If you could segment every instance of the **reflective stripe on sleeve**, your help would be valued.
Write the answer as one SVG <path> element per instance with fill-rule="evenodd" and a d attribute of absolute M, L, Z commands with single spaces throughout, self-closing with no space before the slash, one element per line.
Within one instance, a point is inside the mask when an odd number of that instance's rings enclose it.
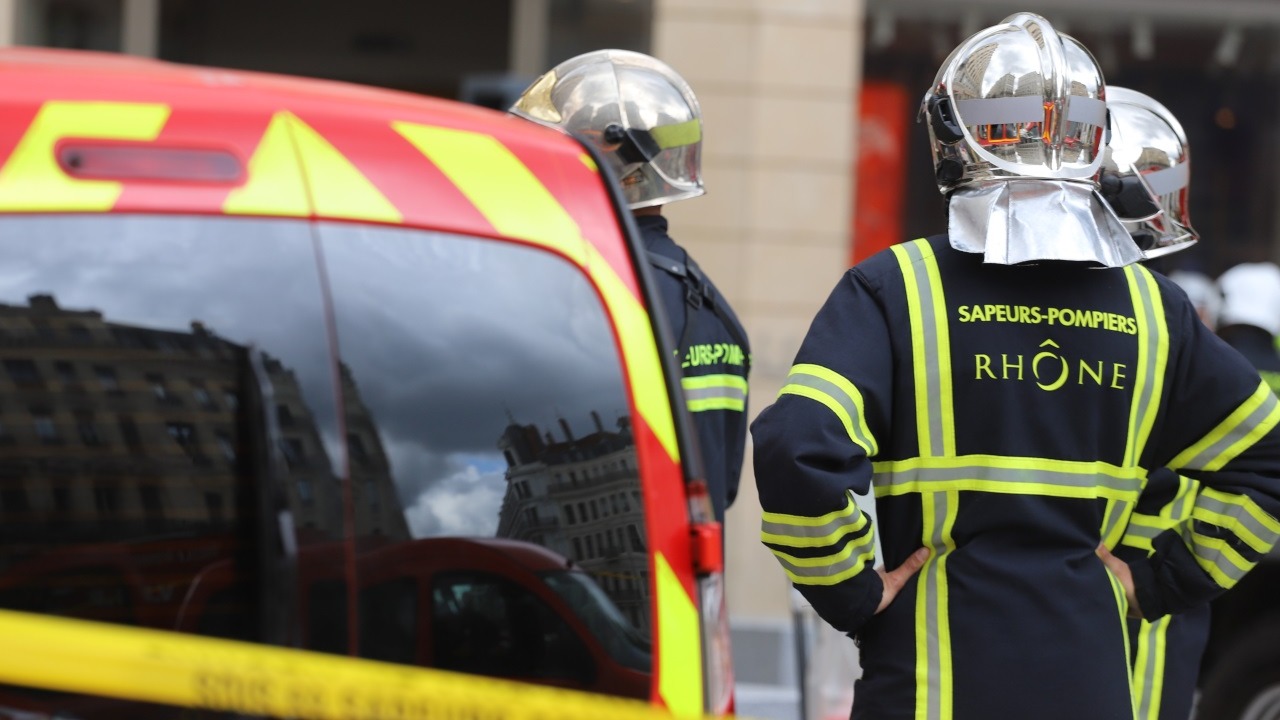
<path fill-rule="evenodd" d="M 730 374 L 715 374 L 682 378 L 681 383 L 684 391 L 687 407 L 690 412 L 699 412 L 711 410 L 726 410 L 744 412 L 748 390 L 747 380 L 741 376 Z"/>
<path fill-rule="evenodd" d="M 1166 371 L 1169 345 L 1167 325 L 1159 289 L 1149 271 L 1140 266 L 1127 266 L 1124 270 L 1129 286 L 1138 329 L 1138 371 L 1130 413 L 1124 461 L 1125 466 L 1138 465 L 1152 430 L 1162 397 L 1164 376 Z"/>
<path fill-rule="evenodd" d="M 820 516 L 812 517 L 766 512 L 762 513 L 762 527 L 761 538 L 763 542 L 792 547 L 822 547 L 834 544 L 846 535 L 860 531 L 868 525 L 869 520 L 856 505 L 853 495 L 849 493 L 846 508 Z"/>
<path fill-rule="evenodd" d="M 1259 507 L 1251 498 L 1241 495 L 1233 495 L 1205 487 L 1196 500 L 1192 513 L 1194 519 L 1215 525 L 1231 532 L 1254 551 L 1264 554 L 1270 551 L 1280 539 L 1280 523 Z"/>
<path fill-rule="evenodd" d="M 1189 546 L 1197 563 L 1224 589 L 1230 589 L 1257 564 L 1246 559 L 1226 541 L 1219 538 L 1208 537 L 1193 531 L 1189 533 Z"/>
<path fill-rule="evenodd" d="M 823 404 L 834 413 L 841 422 L 851 440 L 863 449 L 867 456 L 874 456 L 878 451 L 877 443 L 867 424 L 863 399 L 859 390 L 847 379 L 824 367 L 811 364 L 796 364 L 790 371 L 787 382 L 779 392 L 779 396 L 790 394 L 809 398 Z"/>
<path fill-rule="evenodd" d="M 1200 440 L 1175 457 L 1169 464 L 1169 468 L 1213 471 L 1219 469 L 1250 447 L 1280 422 L 1280 406 L 1275 395 L 1265 382 L 1260 382 L 1258 388 L 1230 415 Z"/>

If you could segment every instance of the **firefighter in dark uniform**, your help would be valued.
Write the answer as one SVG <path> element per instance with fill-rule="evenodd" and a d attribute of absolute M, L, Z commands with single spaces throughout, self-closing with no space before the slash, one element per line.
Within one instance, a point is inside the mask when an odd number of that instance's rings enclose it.
<path fill-rule="evenodd" d="M 1097 190 L 1107 124 L 1103 77 L 1088 51 L 1035 14 L 1018 14 L 965 40 L 946 61 L 924 101 L 939 186 L 949 200 L 948 233 L 895 246 L 848 271 L 814 319 L 779 397 L 752 424 L 765 541 L 793 583 L 826 622 L 858 639 L 863 672 L 854 689 L 855 719 L 974 720 L 1005 718 L 1128 720 L 1135 714 L 1126 623 L 1130 612 L 1154 619 L 1196 607 L 1235 584 L 1280 537 L 1280 405 L 1251 368 L 1201 324 L 1183 292 L 1139 264 L 1145 256 Z M 1183 522 L 1151 538 L 1152 554 L 1127 563 L 1113 556 L 1146 486 L 1164 485 L 1172 473 L 1198 480 L 1193 522 Z M 874 492 L 877 528 L 855 498 Z M 876 567 L 873 532 L 878 533 L 886 570 Z"/>
<path fill-rule="evenodd" d="M 723 522 L 725 510 L 735 499 L 745 451 L 747 395 L 750 352 L 747 335 L 726 299 L 682 247 L 672 239 L 660 210 L 665 204 L 705 194 L 699 165 L 702 131 L 700 107 L 690 86 L 669 65 L 642 53 L 614 49 L 589 52 L 561 63 L 535 81 L 510 110 L 516 116 L 567 131 L 595 144 L 611 164 L 640 230 L 673 336 L 670 350 L 680 365 L 687 410 L 691 413 L 716 520 Z"/>
<path fill-rule="evenodd" d="M 1189 148 L 1183 127 L 1168 109 L 1148 95 L 1124 88 L 1108 86 L 1107 99 L 1111 131 L 1100 180 L 1102 194 L 1149 261 L 1161 258 L 1194 245 L 1199 239 L 1190 222 L 1187 200 L 1189 181 Z M 1130 617 L 1129 624 L 1134 696 L 1138 720 L 1189 720 L 1200 668 L 1210 629 L 1210 607 L 1206 602 L 1181 613 L 1148 621 Z M 1140 562 L 1154 554 L 1153 540 L 1161 533 L 1191 520 L 1200 483 L 1176 472 L 1150 476 L 1115 554 L 1122 559 Z M 1200 288 L 1200 302 L 1191 302 L 1206 329 L 1214 329 L 1205 304 L 1212 301 Z"/>

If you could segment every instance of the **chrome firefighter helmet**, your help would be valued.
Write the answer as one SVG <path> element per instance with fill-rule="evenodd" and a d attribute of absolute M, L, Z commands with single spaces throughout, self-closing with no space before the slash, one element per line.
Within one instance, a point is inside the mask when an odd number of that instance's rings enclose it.
<path fill-rule="evenodd" d="M 1148 259 L 1185 249 L 1197 242 L 1198 235 L 1191 225 L 1188 212 L 1189 168 L 1189 150 L 1185 133 L 1176 118 L 1161 104 L 1145 94 L 1113 85 L 1106 92 L 1111 124 L 1111 137 L 1105 153 L 1099 182 L 1101 192 Z"/>
<path fill-rule="evenodd" d="M 698 102 L 688 83 L 666 64 L 650 56 L 626 50 L 608 49 L 583 54 L 562 62 L 533 82 L 509 110 L 514 115 L 573 134 L 601 150 L 622 184 L 626 200 L 632 209 L 656 206 L 704 194 L 700 165 L 702 121 Z"/>
<path fill-rule="evenodd" d="M 1046 19 L 1033 13 L 1018 13 L 969 37 L 954 50 L 941 67 L 921 106 L 922 118 L 927 118 L 937 184 L 943 195 L 965 185 L 986 180 L 1032 178 L 1092 183 L 1101 163 L 1107 128 L 1104 79 L 1098 64 L 1089 51 L 1072 37 L 1057 33 Z"/>

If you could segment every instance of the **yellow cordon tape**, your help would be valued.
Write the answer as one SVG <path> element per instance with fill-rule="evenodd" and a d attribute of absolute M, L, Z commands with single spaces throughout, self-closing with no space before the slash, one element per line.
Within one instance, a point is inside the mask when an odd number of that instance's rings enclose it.
<path fill-rule="evenodd" d="M 663 709 L 639 701 L 460 674 L 275 647 L 0 610 L 0 683 L 185 707 L 293 718 L 346 720 L 419 718 L 431 720 L 619 720 L 671 718 Z"/>

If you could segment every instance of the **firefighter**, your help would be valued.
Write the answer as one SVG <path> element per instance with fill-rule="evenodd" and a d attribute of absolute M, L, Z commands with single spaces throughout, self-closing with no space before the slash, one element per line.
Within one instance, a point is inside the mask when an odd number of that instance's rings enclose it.
<path fill-rule="evenodd" d="M 1190 175 L 1190 153 L 1185 133 L 1174 115 L 1153 98 L 1130 89 L 1108 86 L 1107 103 L 1111 130 L 1100 179 L 1102 194 L 1149 261 L 1190 247 L 1200 239 L 1190 222 L 1187 200 Z M 1148 621 L 1134 617 L 1129 622 L 1134 698 L 1139 720 L 1187 720 L 1191 715 L 1195 688 L 1210 629 L 1210 608 L 1207 602 L 1179 614 Z M 1116 557 L 1140 562 L 1154 552 L 1151 542 L 1155 535 L 1189 521 L 1200 486 L 1195 480 L 1177 473 L 1153 475 L 1133 511 Z M 1181 273 L 1183 286 L 1201 322 L 1212 331 L 1216 288 L 1210 279 Z"/>
<path fill-rule="evenodd" d="M 1108 124 L 1103 77 L 1089 51 L 1036 14 L 1018 13 L 964 41 L 947 59 L 923 101 L 939 189 L 948 200 L 948 233 L 894 246 L 847 271 L 813 321 L 782 391 L 752 424 L 756 478 L 764 511 L 762 537 L 794 584 L 826 622 L 858 639 L 863 673 L 855 686 L 853 718 L 936 720 L 1134 718 L 1125 616 L 1131 613 L 1153 619 L 1201 605 L 1232 586 L 1280 536 L 1280 405 L 1251 368 L 1200 324 L 1184 293 L 1138 263 L 1145 256 L 1100 194 L 1097 181 Z M 1153 537 L 1151 554 L 1126 563 L 1113 555 L 1145 485 L 1165 485 L 1176 472 L 1203 483 L 1192 510 L 1197 516 Z M 873 490 L 885 567 L 876 568 L 872 525 L 854 495 Z"/>
<path fill-rule="evenodd" d="M 667 204 L 705 194 L 700 167 L 702 128 L 700 106 L 689 84 L 668 65 L 648 55 L 624 50 L 608 49 L 586 53 L 560 63 L 532 83 L 509 111 L 517 116 L 574 134 L 600 150 L 621 182 L 624 195 L 642 235 L 649 261 L 658 271 L 655 275 L 675 346 L 670 348 L 681 368 L 681 382 L 695 429 L 715 518 L 723 523 L 725 510 L 735 499 L 745 451 L 747 394 L 750 351 L 747 335 L 727 300 L 683 248 L 671 238 L 662 208 Z"/>
<path fill-rule="evenodd" d="M 1203 273 L 1198 271 L 1181 269 L 1169 272 L 1168 277 L 1184 291 L 1198 312 L 1200 319 L 1209 328 L 1216 331 L 1222 303 L 1221 292 L 1215 280 Z"/>
<path fill-rule="evenodd" d="M 1275 392 L 1280 393 L 1280 354 L 1277 350 L 1277 337 L 1280 333 L 1280 268 L 1270 262 L 1238 264 L 1220 275 L 1218 282 L 1223 298 L 1220 320 L 1219 335 L 1248 359 Z"/>

